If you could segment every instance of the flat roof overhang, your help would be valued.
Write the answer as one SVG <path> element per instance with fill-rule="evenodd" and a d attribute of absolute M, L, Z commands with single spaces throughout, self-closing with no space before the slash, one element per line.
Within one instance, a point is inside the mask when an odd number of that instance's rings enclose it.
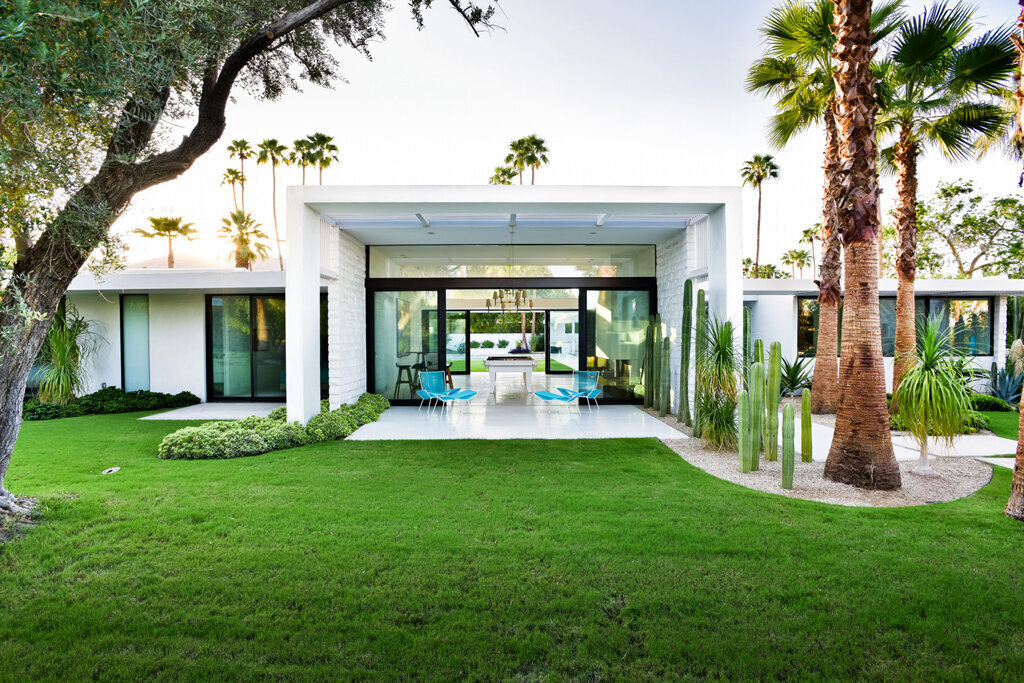
<path fill-rule="evenodd" d="M 366 245 L 578 244 L 656 244 L 730 202 L 739 202 L 739 187 L 520 186 L 483 186 L 289 186 L 288 201 L 299 201 Z"/>
<path fill-rule="evenodd" d="M 986 277 L 971 279 L 930 279 L 918 278 L 915 282 L 915 295 L 920 296 L 983 296 L 1024 295 L 1024 279 L 1013 279 L 1002 277 Z M 756 279 L 748 278 L 743 280 L 744 299 L 751 300 L 759 296 L 789 295 L 805 297 L 818 295 L 818 288 L 811 279 Z M 894 278 L 879 279 L 879 293 L 883 296 L 895 296 L 899 283 Z"/>

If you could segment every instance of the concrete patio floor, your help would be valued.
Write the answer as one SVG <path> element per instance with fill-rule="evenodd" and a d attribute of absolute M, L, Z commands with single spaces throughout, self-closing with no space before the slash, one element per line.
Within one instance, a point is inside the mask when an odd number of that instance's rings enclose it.
<path fill-rule="evenodd" d="M 263 402 L 208 402 L 176 409 L 140 418 L 142 420 L 227 420 L 240 419 L 251 416 L 265 417 L 274 409 L 284 405 L 283 403 Z"/>

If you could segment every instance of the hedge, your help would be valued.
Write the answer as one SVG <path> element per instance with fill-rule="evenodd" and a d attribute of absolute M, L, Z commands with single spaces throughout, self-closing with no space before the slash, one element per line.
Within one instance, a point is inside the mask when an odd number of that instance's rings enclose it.
<path fill-rule="evenodd" d="M 1014 409 L 1004 400 L 995 396 L 984 394 L 972 394 L 969 398 L 975 411 L 985 411 L 1010 412 Z"/>
<path fill-rule="evenodd" d="M 287 423 L 286 409 L 282 407 L 275 409 L 266 417 L 250 417 L 235 421 L 220 421 L 181 429 L 166 436 L 158 447 L 158 457 L 162 459 L 222 459 L 250 456 L 320 442 L 343 439 L 361 426 L 376 420 L 391 404 L 381 395 L 365 393 L 355 402 L 331 411 L 326 400 L 321 402 L 321 412 L 312 417 L 305 426 L 298 422 Z"/>
<path fill-rule="evenodd" d="M 116 387 L 107 387 L 91 394 L 85 395 L 64 404 L 45 403 L 35 399 L 28 399 L 23 406 L 23 419 L 27 421 L 44 420 L 95 414 L 108 414 L 184 407 L 200 403 L 199 397 L 187 391 L 171 394 L 139 390 L 128 392 Z"/>

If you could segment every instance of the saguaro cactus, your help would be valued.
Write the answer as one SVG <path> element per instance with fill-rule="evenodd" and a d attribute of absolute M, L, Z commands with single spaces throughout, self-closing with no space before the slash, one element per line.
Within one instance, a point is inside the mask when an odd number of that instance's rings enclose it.
<path fill-rule="evenodd" d="M 765 413 L 763 450 L 768 461 L 776 461 L 778 457 L 779 404 L 781 397 L 781 342 L 773 342 L 770 347 L 764 398 Z"/>
<path fill-rule="evenodd" d="M 680 406 L 677 415 L 678 421 L 682 421 L 688 426 L 692 426 L 689 396 L 689 381 L 692 323 L 692 280 L 686 279 L 684 287 L 683 312 L 681 330 L 680 382 L 679 386 Z"/>
<path fill-rule="evenodd" d="M 787 404 L 784 408 L 783 414 L 782 431 L 782 489 L 793 489 L 793 481 L 795 450 L 795 439 L 794 412 L 792 404 Z"/>
<path fill-rule="evenodd" d="M 802 394 L 801 407 L 801 456 L 802 462 L 811 462 L 813 453 L 812 450 L 812 434 L 811 409 L 812 401 L 810 389 L 805 389 Z"/>
<path fill-rule="evenodd" d="M 699 438 L 702 432 L 701 399 L 702 390 L 701 383 L 701 369 L 706 362 L 707 320 L 706 293 L 702 290 L 698 290 L 697 296 L 695 322 L 695 373 L 696 379 L 694 397 L 694 409 L 693 434 Z"/>
<path fill-rule="evenodd" d="M 663 340 L 663 347 L 661 357 L 661 385 L 659 393 L 660 401 L 659 416 L 664 417 L 670 409 L 671 400 L 670 393 L 671 380 L 670 371 L 670 350 L 671 348 L 669 336 L 665 336 Z"/>
<path fill-rule="evenodd" d="M 747 436 L 749 471 L 759 470 L 759 454 L 762 436 L 763 401 L 765 382 L 764 364 L 755 362 L 751 366 L 748 377 L 749 397 L 748 421 L 749 425 Z"/>

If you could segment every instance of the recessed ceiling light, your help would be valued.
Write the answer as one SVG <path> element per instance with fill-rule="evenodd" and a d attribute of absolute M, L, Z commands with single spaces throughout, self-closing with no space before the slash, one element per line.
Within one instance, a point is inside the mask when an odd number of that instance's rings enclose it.
<path fill-rule="evenodd" d="M 588 233 L 591 235 L 596 235 L 597 233 L 596 231 L 592 231 Z"/>
<path fill-rule="evenodd" d="M 437 234 L 433 231 L 428 231 L 427 233 L 428 235 L 432 235 Z"/>

